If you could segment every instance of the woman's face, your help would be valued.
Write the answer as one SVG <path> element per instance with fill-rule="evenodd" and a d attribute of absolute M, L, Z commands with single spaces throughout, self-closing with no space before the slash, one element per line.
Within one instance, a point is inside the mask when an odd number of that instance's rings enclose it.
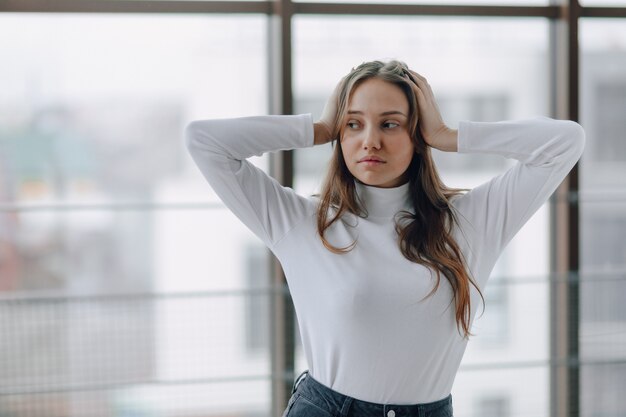
<path fill-rule="evenodd" d="M 342 153 L 347 166 L 352 175 L 364 184 L 383 188 L 396 187 L 408 181 L 406 173 L 414 153 L 414 146 L 411 140 L 408 127 L 409 105 L 405 94 L 398 86 L 377 78 L 371 78 L 361 83 L 353 92 L 343 122 L 343 132 L 341 138 Z"/>

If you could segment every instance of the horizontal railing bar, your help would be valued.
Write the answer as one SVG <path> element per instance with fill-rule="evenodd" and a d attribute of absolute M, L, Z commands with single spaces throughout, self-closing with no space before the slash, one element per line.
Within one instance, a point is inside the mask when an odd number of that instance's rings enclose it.
<path fill-rule="evenodd" d="M 592 18 L 626 18 L 626 7 L 581 7 L 581 17 Z"/>
<path fill-rule="evenodd" d="M 346 15 L 384 15 L 405 16 L 409 15 L 418 16 L 464 16 L 533 17 L 559 18 L 560 10 L 559 6 L 535 6 L 481 5 L 444 5 L 422 4 L 381 4 L 359 3 L 306 3 L 294 2 L 293 7 L 294 14 Z"/>
<path fill-rule="evenodd" d="M 0 293 L 0 303 L 51 302 L 55 303 L 66 302 L 101 301 L 132 299 L 176 299 L 219 297 L 249 295 L 278 292 L 289 295 L 288 286 L 260 286 L 248 288 L 224 290 L 211 290 L 164 293 L 152 292 L 130 293 L 77 294 L 68 294 L 51 291 L 17 291 Z M 572 273 L 567 276 L 563 274 L 550 274 L 534 276 L 516 277 L 492 277 L 488 282 L 487 286 L 538 284 L 546 284 L 554 282 L 578 282 L 582 284 L 590 284 L 602 282 L 615 282 L 626 281 L 626 269 L 609 271 L 585 271 L 582 275 L 591 277 L 581 278 L 579 274 Z"/>
<path fill-rule="evenodd" d="M 265 380 L 272 379 L 265 376 L 241 376 L 237 377 L 228 377 L 206 378 L 171 380 L 146 380 L 122 381 L 111 383 L 92 384 L 86 385 L 82 384 L 68 385 L 55 387 L 34 389 L 12 387 L 8 389 L 0 388 L 0 396 L 19 395 L 47 394 L 69 392 L 96 391 L 106 391 L 140 385 L 180 385 L 203 384 L 243 382 L 258 380 Z"/>
<path fill-rule="evenodd" d="M 91 211 L 104 210 L 116 211 L 121 210 L 193 210 L 216 209 L 226 209 L 225 205 L 221 202 L 190 202 L 168 203 L 151 202 L 87 203 L 57 202 L 59 203 L 0 203 L 0 212 L 58 211 L 80 211 L 87 210 Z M 594 203 L 598 202 L 607 203 L 617 203 L 626 202 L 626 190 L 616 189 L 618 190 L 604 190 L 600 192 L 590 191 L 572 192 L 567 194 L 567 200 L 572 203 Z M 559 199 L 558 195 L 553 193 L 552 200 L 555 201 Z"/>
<path fill-rule="evenodd" d="M 90 0 L 0 0 L 0 12 L 72 13 L 161 13 L 252 14 L 272 14 L 279 11 L 273 1 L 170 1 L 148 0 L 118 0 L 114 1 Z M 361 3 L 308 3 L 292 2 L 292 14 L 353 15 L 411 15 L 418 16 L 423 15 L 456 16 L 535 17 L 558 18 L 561 12 L 559 6 L 520 6 L 498 5 L 465 5 L 409 4 Z"/>
<path fill-rule="evenodd" d="M 263 14 L 270 15 L 279 11 L 274 1 L 196 1 L 122 0 L 0 0 L 0 12 L 67 13 L 158 13 L 237 14 Z M 540 6 L 478 5 L 453 4 L 449 5 L 425 4 L 387 4 L 381 1 L 380 3 L 318 3 L 292 2 L 292 14 L 347 15 L 362 15 L 465 16 L 522 17 L 543 17 L 555 19 L 562 15 L 561 7 L 556 5 Z M 580 11 L 581 17 L 612 18 L 626 18 L 626 7 L 589 7 L 581 6 Z"/>
<path fill-rule="evenodd" d="M 255 295 L 267 293 L 280 293 L 289 294 L 288 289 L 285 285 L 281 286 L 269 286 L 227 290 L 195 291 L 164 293 L 149 292 L 141 293 L 116 293 L 94 294 L 62 294 L 51 292 L 38 292 L 34 294 L 30 292 L 25 291 L 14 293 L 0 293 L 0 303 L 6 302 L 33 303 L 49 302 L 53 303 L 76 302 L 84 302 L 113 301 L 129 299 L 132 300 L 145 299 L 149 300 L 158 299 L 216 298 L 234 296 L 251 295 Z"/>
<path fill-rule="evenodd" d="M 62 203 L 14 204 L 8 203 L 0 204 L 0 212 L 23 212 L 46 211 L 98 211 L 105 210 L 109 211 L 132 210 L 188 210 L 225 209 L 226 207 L 222 202 L 207 203 L 198 202 L 180 203 L 161 203 L 139 202 L 128 202 L 126 203 L 93 203 L 89 204 L 79 203 Z"/>
<path fill-rule="evenodd" d="M 573 358 L 549 361 L 549 359 L 532 361 L 512 362 L 476 363 L 478 364 L 462 364 L 459 369 L 461 371 L 470 371 L 494 369 L 498 370 L 503 369 L 508 369 L 546 367 L 561 367 L 565 366 L 570 367 L 576 367 L 592 365 L 626 365 L 626 357 L 621 359 L 581 360 Z"/>
<path fill-rule="evenodd" d="M 287 376 L 276 378 L 255 375 L 251 376 L 207 378 L 171 380 L 138 380 L 132 381 L 95 384 L 81 384 L 58 386 L 42 388 L 22 387 L 0 388 L 0 396 L 37 395 L 62 393 L 67 392 L 100 391 L 112 390 L 141 385 L 189 385 L 223 383 L 227 383 L 247 381 L 256 381 L 278 379 L 292 382 L 295 376 Z M 502 362 L 469 364 L 461 365 L 459 370 L 463 372 L 468 371 L 518 369 L 522 369 L 542 367 L 560 367 L 565 366 L 574 367 L 600 365 L 626 365 L 626 358 L 611 360 L 587 360 L 579 361 L 574 359 L 568 360 L 556 360 L 551 362 L 547 360 L 512 362 Z"/>
<path fill-rule="evenodd" d="M 217 14 L 221 13 L 232 14 L 271 14 L 273 9 L 272 1 L 170 1 L 148 0 L 19 0 L 0 0 L 0 12 L 25 12 L 48 13 L 177 13 L 200 13 Z"/>
<path fill-rule="evenodd" d="M 550 197 L 554 200 L 561 200 L 565 198 L 571 203 L 594 203 L 598 202 L 607 203 L 619 203 L 626 202 L 626 189 L 620 188 L 615 189 L 585 190 L 571 191 L 562 197 L 558 194 L 555 193 Z"/>

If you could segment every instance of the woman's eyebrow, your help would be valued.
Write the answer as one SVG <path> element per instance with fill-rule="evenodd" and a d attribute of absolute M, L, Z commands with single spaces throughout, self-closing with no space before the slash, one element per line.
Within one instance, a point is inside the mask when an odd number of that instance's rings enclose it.
<path fill-rule="evenodd" d="M 399 111 L 395 110 L 390 110 L 392 111 L 387 111 L 380 113 L 380 116 L 393 115 L 397 114 L 407 117 L 405 114 Z M 361 111 L 357 110 L 349 110 L 348 109 L 347 114 L 356 114 L 361 115 L 365 114 Z"/>

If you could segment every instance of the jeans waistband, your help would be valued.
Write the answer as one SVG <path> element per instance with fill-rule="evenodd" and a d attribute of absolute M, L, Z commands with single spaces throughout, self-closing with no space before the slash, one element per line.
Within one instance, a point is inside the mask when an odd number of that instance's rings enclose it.
<path fill-rule="evenodd" d="M 300 374 L 294 383 L 292 394 L 297 391 L 301 395 L 317 405 L 326 409 L 330 414 L 345 416 L 350 409 L 350 414 L 368 416 L 366 415 L 381 416 L 395 415 L 404 416 L 421 416 L 431 411 L 452 403 L 452 398 L 451 394 L 444 398 L 433 402 L 414 404 L 380 404 L 357 399 L 340 393 L 324 385 L 310 376 L 307 370 Z M 392 409 L 395 412 L 388 414 Z M 336 413 L 340 410 L 340 414 Z"/>

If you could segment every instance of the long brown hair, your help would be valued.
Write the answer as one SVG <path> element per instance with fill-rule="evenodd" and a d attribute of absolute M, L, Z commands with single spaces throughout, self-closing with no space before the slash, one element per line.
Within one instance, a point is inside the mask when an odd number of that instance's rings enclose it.
<path fill-rule="evenodd" d="M 367 208 L 361 205 L 356 193 L 355 179 L 345 163 L 340 141 L 343 131 L 343 122 L 351 94 L 363 81 L 375 77 L 396 85 L 405 93 L 409 104 L 409 133 L 416 150 L 407 171 L 409 179 L 409 189 L 414 212 L 401 211 L 396 219 L 395 227 L 401 252 L 407 259 L 435 270 L 437 275 L 437 284 L 425 298 L 432 295 L 439 288 L 441 272 L 451 284 L 455 299 L 457 330 L 461 325 L 465 339 L 472 334 L 469 330 L 471 313 L 470 302 L 470 282 L 477 289 L 484 303 L 482 292 L 469 274 L 464 257 L 452 235 L 452 223 L 459 223 L 449 203 L 450 198 L 469 189 L 449 188 L 441 181 L 432 158 L 430 149 L 421 135 L 418 120 L 417 99 L 407 79 L 408 67 L 404 62 L 393 60 L 385 63 L 380 61 L 366 62 L 355 68 L 341 80 L 337 100 L 337 112 L 333 132 L 335 146 L 321 192 L 317 215 L 317 225 L 318 233 L 325 247 L 337 255 L 347 253 L 356 246 L 356 240 L 346 247 L 334 247 L 325 237 L 326 230 L 347 212 L 362 217 L 367 217 Z"/>

